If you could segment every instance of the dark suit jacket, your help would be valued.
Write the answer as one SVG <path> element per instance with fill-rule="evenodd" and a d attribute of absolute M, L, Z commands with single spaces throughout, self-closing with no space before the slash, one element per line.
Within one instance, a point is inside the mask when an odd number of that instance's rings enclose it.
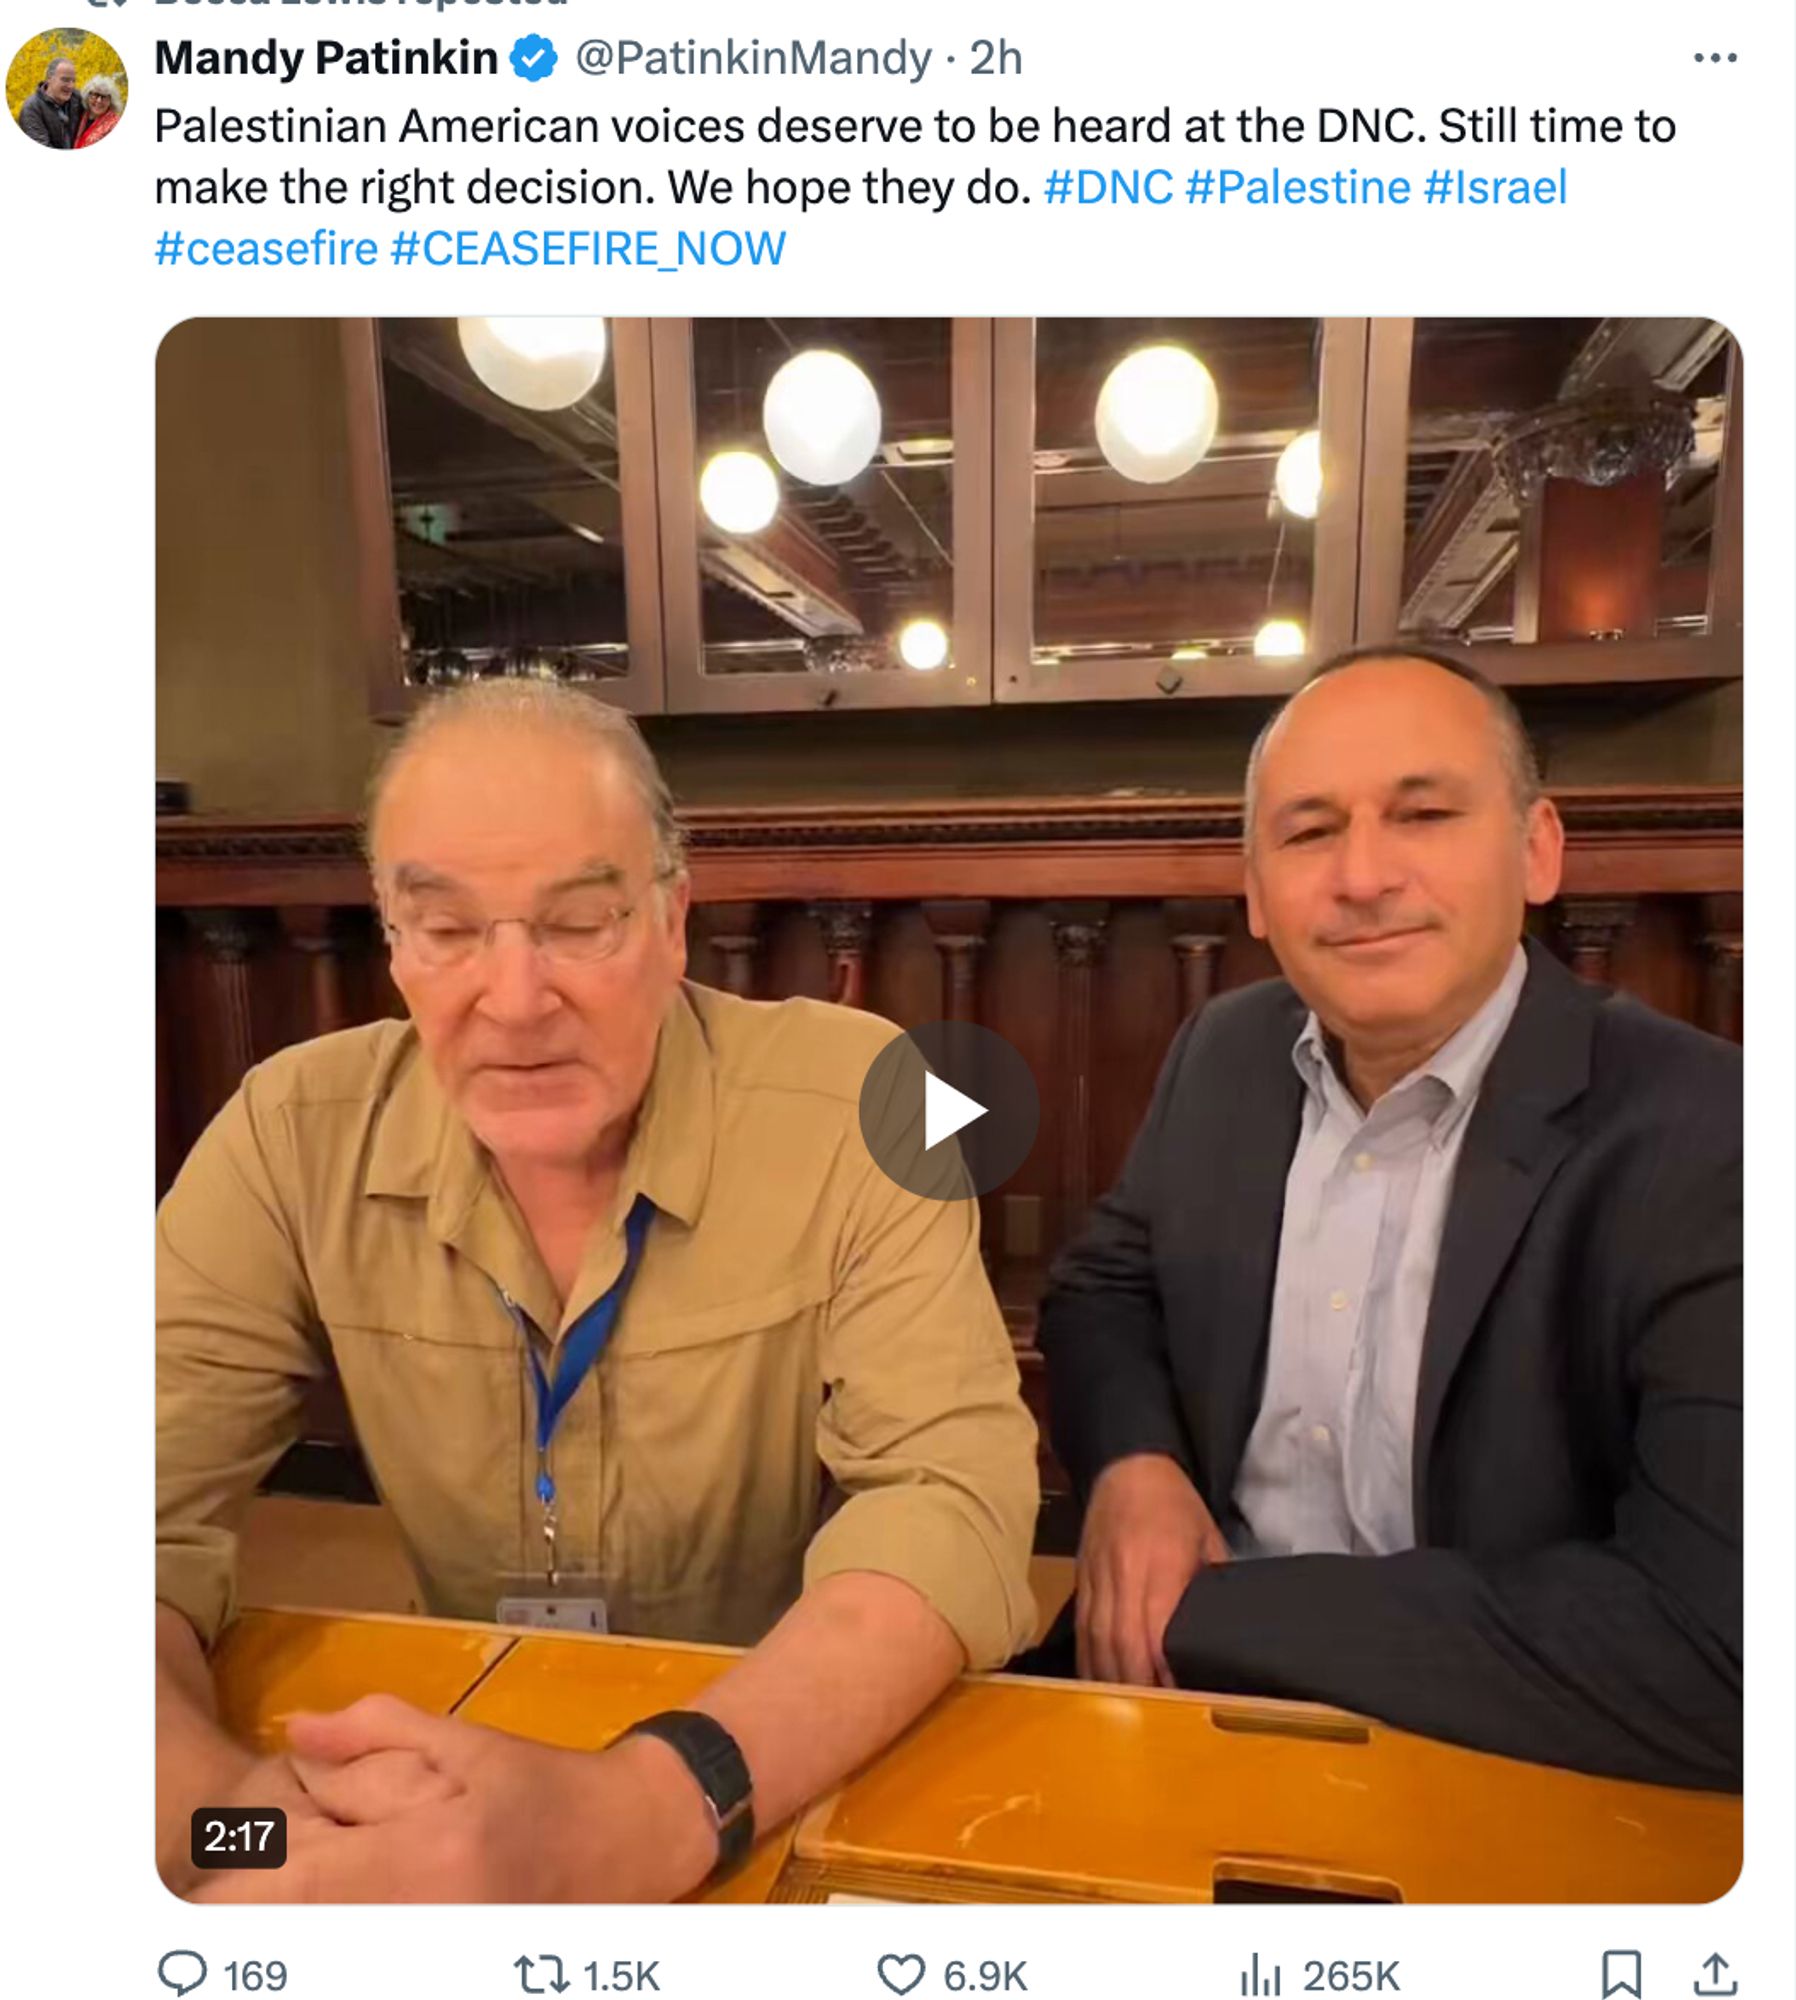
<path fill-rule="evenodd" d="M 1413 1472 L 1417 1549 L 1385 1557 L 1318 1555 L 1241 1562 L 1200 1573 L 1169 1622 L 1165 1651 L 1182 1686 L 1331 1702 L 1431 1736 L 1557 1765 L 1685 1786 L 1738 1788 L 1741 1777 L 1742 1066 L 1737 1049 L 1572 977 L 1534 945 L 1516 1015 L 1486 1074 L 1457 1165 L 1427 1326 L 1417 1396 Z M 1306 1010 L 1280 980 L 1216 999 L 1176 1037 L 1122 1178 L 1056 1265 L 1041 1319 L 1055 1446 L 1081 1493 L 1119 1456 L 1162 1451 L 1181 1461 L 1226 1533 L 1236 1525 L 1231 1494 L 1261 1396 L 1286 1176 L 1298 1133 L 1302 1087 L 1290 1056 Z"/>
<path fill-rule="evenodd" d="M 59 106 L 52 101 L 41 83 L 21 107 L 17 122 L 26 135 L 38 144 L 57 150 L 72 149 L 85 117 L 85 104 L 78 95 Z"/>

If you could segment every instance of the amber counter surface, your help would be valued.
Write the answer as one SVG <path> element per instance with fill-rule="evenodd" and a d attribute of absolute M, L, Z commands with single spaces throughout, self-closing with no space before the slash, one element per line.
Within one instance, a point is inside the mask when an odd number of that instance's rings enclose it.
<path fill-rule="evenodd" d="M 710 1901 L 825 1901 L 838 1894 L 901 1901 L 1220 1901 L 1292 1894 L 1413 1901 L 1620 1902 L 1710 1900 L 1731 1886 L 1742 1859 L 1740 1800 L 1597 1779 L 1443 1746 L 1321 1707 L 1009 1677 L 967 1677 L 879 1760 L 791 1827 L 763 1840 L 749 1864 Z M 276 1748 L 291 1712 L 335 1708 L 377 1689 L 421 1707 L 557 1745 L 596 1750 L 644 1715 L 680 1705 L 730 1664 L 728 1650 L 604 1638 L 552 1636 L 428 1620 L 254 1610 L 243 1615 L 222 1639 L 214 1665 L 225 1721 L 245 1739 Z"/>

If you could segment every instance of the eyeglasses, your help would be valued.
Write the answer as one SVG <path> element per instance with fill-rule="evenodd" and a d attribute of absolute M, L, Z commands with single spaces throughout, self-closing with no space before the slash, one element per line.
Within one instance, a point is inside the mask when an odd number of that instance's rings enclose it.
<path fill-rule="evenodd" d="M 623 943 L 628 921 L 642 906 L 639 902 L 579 908 L 545 918 L 505 917 L 477 920 L 455 912 L 427 913 L 410 923 L 382 922 L 390 943 L 403 946 L 422 969 L 440 971 L 462 968 L 486 951 L 501 924 L 514 923 L 523 927 L 533 949 L 546 964 L 563 969 L 591 966 L 614 956 Z M 655 884 L 671 878 L 665 870 L 651 878 Z"/>

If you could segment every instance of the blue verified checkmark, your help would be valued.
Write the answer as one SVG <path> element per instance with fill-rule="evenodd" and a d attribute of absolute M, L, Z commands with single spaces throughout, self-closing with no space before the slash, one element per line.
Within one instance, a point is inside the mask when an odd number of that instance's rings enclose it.
<path fill-rule="evenodd" d="M 511 66 L 518 77 L 526 81 L 534 82 L 547 78 L 556 66 L 557 52 L 551 40 L 545 36 L 533 33 L 522 36 L 514 43 L 510 53 Z"/>

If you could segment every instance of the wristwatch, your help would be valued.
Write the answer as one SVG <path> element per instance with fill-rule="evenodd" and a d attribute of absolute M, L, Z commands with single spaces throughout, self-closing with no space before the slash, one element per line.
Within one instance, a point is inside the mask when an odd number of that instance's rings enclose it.
<path fill-rule="evenodd" d="M 733 1870 L 749 1852 L 755 1837 L 752 1777 L 734 1737 L 715 1719 L 698 1711 L 664 1711 L 636 1723 L 625 1735 L 650 1735 L 668 1744 L 681 1758 L 699 1786 L 716 1827 L 719 1855 L 708 1879 L 714 1881 Z"/>

